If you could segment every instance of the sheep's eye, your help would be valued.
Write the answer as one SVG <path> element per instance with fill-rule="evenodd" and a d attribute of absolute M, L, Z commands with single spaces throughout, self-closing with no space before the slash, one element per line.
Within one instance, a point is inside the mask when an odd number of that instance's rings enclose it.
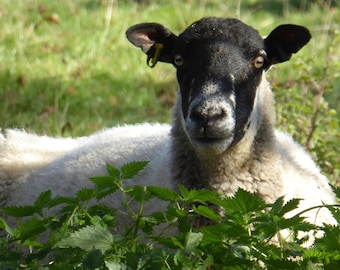
<path fill-rule="evenodd" d="M 263 67 L 265 59 L 264 60 L 264 56 L 260 55 L 256 57 L 253 63 L 254 67 L 258 69 L 262 67 Z"/>
<path fill-rule="evenodd" d="M 184 63 L 183 57 L 181 55 L 177 54 L 176 56 L 175 54 L 174 61 L 175 65 L 178 66 L 182 66 Z"/>
<path fill-rule="evenodd" d="M 259 53 L 259 55 L 254 59 L 253 66 L 258 69 L 262 68 L 264 64 L 265 60 L 267 54 L 266 54 L 265 50 L 261 50 Z"/>

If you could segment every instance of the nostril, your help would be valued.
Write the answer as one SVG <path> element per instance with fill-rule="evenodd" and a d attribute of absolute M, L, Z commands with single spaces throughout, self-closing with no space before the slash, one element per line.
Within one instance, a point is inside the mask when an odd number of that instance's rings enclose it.
<path fill-rule="evenodd" d="M 225 109 L 224 111 L 222 108 L 220 108 L 214 111 L 210 112 L 209 117 L 210 115 L 210 120 L 213 121 L 217 121 L 223 119 L 226 115 Z"/>
<path fill-rule="evenodd" d="M 203 122 L 205 122 L 205 118 L 203 114 L 198 110 L 193 110 L 190 115 L 190 119 L 194 122 L 198 123 Z"/>

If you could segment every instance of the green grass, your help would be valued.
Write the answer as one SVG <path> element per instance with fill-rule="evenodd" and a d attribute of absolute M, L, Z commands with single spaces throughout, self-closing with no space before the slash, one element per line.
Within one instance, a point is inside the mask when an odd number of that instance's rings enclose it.
<path fill-rule="evenodd" d="M 340 98 L 339 58 L 340 22 L 339 1 L 256 1 L 252 0 L 232 1 L 203 0 L 199 1 L 187 0 L 154 1 L 82 0 L 69 1 L 31 0 L 1 0 L 0 8 L 0 128 L 23 128 L 41 134 L 71 136 L 87 135 L 102 128 L 120 124 L 150 121 L 169 122 L 177 85 L 173 68 L 161 63 L 154 69 L 147 68 L 145 55 L 126 40 L 125 31 L 131 25 L 147 21 L 154 21 L 167 25 L 174 33 L 179 33 L 192 22 L 204 16 L 238 17 L 260 31 L 265 36 L 276 26 L 283 23 L 303 24 L 312 31 L 313 40 L 289 62 L 272 69 L 269 74 L 277 100 L 278 127 L 287 131 L 319 157 L 319 163 L 330 178 L 335 182 L 339 179 L 340 166 L 339 125 L 340 117 L 337 108 Z M 321 108 L 316 121 L 312 121 L 316 106 Z M 311 139 L 307 141 L 312 126 L 317 127 Z M 322 88 L 322 94 L 316 90 Z"/>

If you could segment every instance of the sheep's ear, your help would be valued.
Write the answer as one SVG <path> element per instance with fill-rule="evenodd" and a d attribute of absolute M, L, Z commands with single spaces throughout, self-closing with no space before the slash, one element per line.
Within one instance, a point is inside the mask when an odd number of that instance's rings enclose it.
<path fill-rule="evenodd" d="M 308 29 L 302 26 L 288 24 L 286 25 L 281 25 L 274 29 L 264 40 L 265 44 L 265 49 L 269 60 L 271 65 L 287 61 L 291 58 L 292 54 L 300 50 L 304 45 L 308 43 L 311 38 L 311 35 Z"/>
<path fill-rule="evenodd" d="M 174 43 L 177 38 L 172 32 L 163 26 L 157 23 L 143 23 L 132 26 L 128 29 L 126 33 L 127 39 L 134 45 L 141 48 L 144 53 L 148 55 L 147 63 L 150 67 L 154 67 L 158 61 L 172 63 L 173 61 L 171 54 L 173 47 Z"/>

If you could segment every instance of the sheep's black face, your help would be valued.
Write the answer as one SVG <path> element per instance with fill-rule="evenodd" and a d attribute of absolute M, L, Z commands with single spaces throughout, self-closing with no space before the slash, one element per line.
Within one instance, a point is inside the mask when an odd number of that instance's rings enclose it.
<path fill-rule="evenodd" d="M 177 76 L 180 88 L 181 115 L 183 128 L 192 144 L 197 151 L 204 152 L 221 153 L 240 142 L 251 123 L 255 122 L 259 119 L 251 119 L 256 107 L 255 100 L 265 72 L 271 65 L 289 60 L 292 54 L 296 52 L 308 42 L 311 37 L 309 32 L 305 27 L 294 25 L 282 25 L 274 29 L 264 41 L 254 29 L 235 19 L 205 18 L 189 26 L 183 33 L 177 36 L 161 25 L 156 23 L 146 23 L 135 25 L 128 29 L 127 36 L 130 42 L 139 47 L 148 55 L 148 65 L 152 67 L 159 61 L 173 64 L 177 69 Z"/>
<path fill-rule="evenodd" d="M 197 151 L 220 153 L 241 140 L 246 129 L 252 110 L 257 88 L 260 83 L 263 72 L 265 57 L 263 40 L 256 31 L 237 20 L 205 19 L 193 24 L 177 38 L 174 51 L 174 64 L 177 68 L 177 75 L 180 88 L 183 120 L 183 126 L 191 142 Z M 262 57 L 263 62 L 255 65 L 257 57 Z"/>

